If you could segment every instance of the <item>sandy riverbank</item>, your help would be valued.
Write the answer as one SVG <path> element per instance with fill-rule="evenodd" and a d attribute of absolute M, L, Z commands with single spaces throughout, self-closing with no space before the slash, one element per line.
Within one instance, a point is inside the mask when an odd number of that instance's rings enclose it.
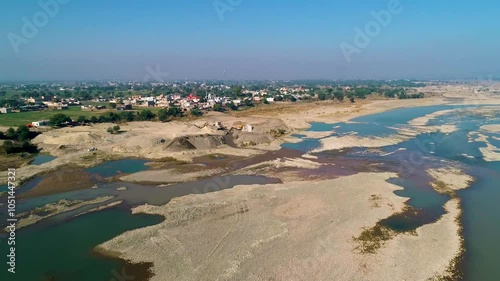
<path fill-rule="evenodd" d="M 448 213 L 437 223 L 416 229 L 418 236 L 401 235 L 389 241 L 376 254 L 362 254 L 355 251 L 356 243 L 353 238 L 359 235 L 365 227 L 371 227 L 380 220 L 402 210 L 406 199 L 393 194 L 400 187 L 387 183 L 387 179 L 397 175 L 389 173 L 363 173 L 325 181 L 262 185 L 238 186 L 231 189 L 203 195 L 191 195 L 175 199 L 165 206 L 140 206 L 134 209 L 134 213 L 140 212 L 163 215 L 166 219 L 162 224 L 127 232 L 99 246 L 99 251 L 111 251 L 132 262 L 154 262 L 152 280 L 197 280 L 201 279 L 220 280 L 424 280 L 444 274 L 460 249 L 455 218 L 459 212 L 455 202 L 447 204 Z M 377 205 L 373 205 L 373 194 L 378 199 Z"/>

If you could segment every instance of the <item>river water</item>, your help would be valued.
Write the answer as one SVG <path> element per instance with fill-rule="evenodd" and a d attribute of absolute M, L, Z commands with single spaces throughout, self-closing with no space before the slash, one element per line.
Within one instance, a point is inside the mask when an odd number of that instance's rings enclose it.
<path fill-rule="evenodd" d="M 418 217 L 391 217 L 383 222 L 386 226 L 401 231 L 414 229 L 424 224 L 436 221 L 445 211 L 443 207 L 450 197 L 435 192 L 429 185 L 430 179 L 425 172 L 428 168 L 458 165 L 467 173 L 475 177 L 475 181 L 468 189 L 458 192 L 463 208 L 462 220 L 466 251 L 461 268 L 464 273 L 464 280 L 473 281 L 479 280 L 496 281 L 500 275 L 500 269 L 497 265 L 500 258 L 500 247 L 496 240 L 500 235 L 500 220 L 496 217 L 500 212 L 498 201 L 500 197 L 500 163 L 484 161 L 479 149 L 484 144 L 470 140 L 470 136 L 484 124 L 500 124 L 500 115 L 490 118 L 472 115 L 452 113 L 429 121 L 431 125 L 454 124 L 459 130 L 448 135 L 440 133 L 426 133 L 398 144 L 382 148 L 380 153 L 360 148 L 350 149 L 341 152 L 329 151 L 316 154 L 323 161 L 338 159 L 384 164 L 382 169 L 397 172 L 400 176 L 389 181 L 405 188 L 395 194 L 409 198 L 408 204 L 419 210 Z M 124 265 L 123 261 L 99 256 L 92 252 L 93 247 L 126 231 L 162 222 L 162 217 L 147 215 L 132 215 L 128 208 L 146 203 L 158 205 L 165 204 L 173 198 L 193 193 L 204 193 L 232 187 L 239 184 L 264 184 L 278 181 L 258 176 L 230 176 L 213 178 L 192 183 L 178 184 L 163 188 L 121 182 L 101 183 L 97 189 L 85 189 L 28 199 L 17 202 L 18 213 L 63 199 L 76 200 L 87 200 L 102 196 L 115 196 L 112 201 L 121 200 L 125 201 L 120 206 L 103 211 L 91 213 L 74 218 L 74 216 L 96 206 L 87 206 L 77 210 L 57 215 L 40 223 L 18 230 L 17 235 L 17 275 L 8 274 L 5 270 L 0 271 L 0 280 L 113 280 L 113 274 L 122 270 Z M 398 128 L 405 128 L 409 120 L 437 111 L 464 107 L 448 106 L 430 106 L 416 108 L 400 109 L 354 119 L 350 122 L 333 124 L 313 123 L 309 130 L 328 132 L 333 136 L 356 133 L 361 136 L 388 136 L 396 133 Z M 119 174 L 136 172 L 148 168 L 144 159 L 128 159 L 108 162 L 85 171 L 106 178 Z M 284 148 L 305 152 L 320 146 L 320 140 L 298 135 L 303 142 L 282 145 Z M 6 235 L 0 237 L 1 263 L 6 265 Z M 493 145 L 498 145 L 498 133 L 482 132 Z M 21 192 L 27 191 L 41 179 L 35 179 L 21 188 Z M 117 191 L 116 187 L 127 187 L 127 191 Z"/>

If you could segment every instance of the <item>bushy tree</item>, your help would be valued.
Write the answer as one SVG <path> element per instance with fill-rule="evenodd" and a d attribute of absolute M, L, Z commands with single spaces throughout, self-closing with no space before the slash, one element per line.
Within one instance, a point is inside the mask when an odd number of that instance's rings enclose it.
<path fill-rule="evenodd" d="M 220 103 L 216 103 L 215 105 L 214 103 L 213 110 L 216 111 L 223 112 L 224 110 L 224 109 Z"/>
<path fill-rule="evenodd" d="M 231 102 L 227 104 L 228 108 L 230 108 L 232 110 L 238 110 L 238 107 L 235 103 Z"/>
<path fill-rule="evenodd" d="M 154 119 L 155 118 L 155 114 L 150 110 L 143 109 L 139 114 L 139 120 L 144 121 L 149 121 Z"/>
<path fill-rule="evenodd" d="M 84 116 L 80 116 L 77 118 L 77 122 L 81 124 L 86 123 L 88 121 L 86 117 Z"/>
<path fill-rule="evenodd" d="M 63 125 L 64 123 L 73 121 L 71 119 L 71 118 L 61 113 L 58 113 L 50 118 L 49 121 L 51 125 L 55 127 L 59 127 Z"/>
<path fill-rule="evenodd" d="M 18 141 L 21 142 L 26 141 L 30 139 L 30 134 L 29 129 L 25 126 L 19 126 L 16 131 L 16 136 Z"/>
<path fill-rule="evenodd" d="M 196 108 L 192 108 L 190 113 L 192 114 L 190 115 L 196 116 L 198 117 L 203 115 L 203 113 L 200 109 Z"/>
<path fill-rule="evenodd" d="M 5 133 L 5 136 L 10 139 L 12 139 L 16 138 L 16 132 L 14 128 L 10 127 Z"/>

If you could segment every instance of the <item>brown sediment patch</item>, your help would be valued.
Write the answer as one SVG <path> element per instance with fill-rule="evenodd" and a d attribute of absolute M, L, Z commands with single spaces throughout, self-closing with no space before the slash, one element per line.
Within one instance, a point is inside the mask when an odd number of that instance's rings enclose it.
<path fill-rule="evenodd" d="M 108 209 L 121 205 L 123 202 L 123 200 L 119 200 L 119 201 L 112 202 L 108 204 L 94 208 L 78 214 L 73 217 L 76 217 L 93 212 L 97 212 L 100 211 L 107 209 Z"/>
<path fill-rule="evenodd" d="M 227 167 L 244 160 L 248 158 L 239 156 L 229 155 L 218 153 L 213 153 L 211 154 L 210 154 L 193 158 L 193 162 L 196 163 L 201 163 L 205 165 L 210 168 L 221 167 Z"/>
<path fill-rule="evenodd" d="M 23 166 L 28 165 L 33 159 L 33 155 L 31 155 L 27 157 L 22 157 L 18 155 L 8 155 L 10 156 L 4 155 L 0 155 L 0 171 L 6 171 L 10 168 L 19 168 Z"/>
<path fill-rule="evenodd" d="M 99 197 L 95 199 L 86 201 L 80 200 L 72 200 L 74 201 L 64 200 L 64 199 L 54 203 L 50 203 L 27 212 L 19 214 L 18 215 L 19 220 L 17 224 L 17 229 L 31 225 L 48 218 L 62 213 L 70 211 L 75 210 L 84 206 L 102 203 L 109 200 L 113 198 L 111 195 L 106 197 Z"/>
<path fill-rule="evenodd" d="M 73 167 L 64 167 L 64 168 L 46 175 L 42 179 L 35 187 L 23 193 L 19 194 L 19 198 L 30 198 L 35 197 L 82 189 L 89 188 L 99 182 L 105 181 L 102 177 L 95 175 L 91 175 L 82 169 Z"/>
<path fill-rule="evenodd" d="M 168 157 L 167 157 L 159 159 L 155 159 L 149 162 L 148 162 L 144 164 L 148 166 L 152 169 L 163 169 L 173 167 L 180 165 L 186 164 L 189 162 L 181 161 L 180 161 L 174 158 Z"/>

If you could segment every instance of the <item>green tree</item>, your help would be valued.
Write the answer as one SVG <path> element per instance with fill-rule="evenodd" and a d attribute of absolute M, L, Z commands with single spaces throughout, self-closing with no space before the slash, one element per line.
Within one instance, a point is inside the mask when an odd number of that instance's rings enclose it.
<path fill-rule="evenodd" d="M 168 111 L 167 109 L 169 115 L 175 117 L 181 117 L 183 116 L 183 112 L 182 111 L 179 107 L 172 106 L 168 108 Z"/>
<path fill-rule="evenodd" d="M 163 108 L 158 111 L 158 120 L 164 122 L 169 120 L 170 119 L 169 116 L 168 110 L 164 108 Z"/>
<path fill-rule="evenodd" d="M 326 96 L 327 97 L 325 93 L 324 92 L 320 92 L 318 95 L 318 99 L 321 100 L 326 100 Z"/>
<path fill-rule="evenodd" d="M 129 122 L 134 120 L 135 118 L 135 116 L 133 112 L 128 111 L 124 111 L 120 113 L 120 117 L 122 121 L 123 120 Z"/>
<path fill-rule="evenodd" d="M 247 99 L 245 100 L 244 101 L 245 106 L 252 107 L 255 105 L 253 104 L 251 99 Z"/>
<path fill-rule="evenodd" d="M 5 136 L 10 139 L 15 139 L 17 137 L 16 132 L 14 128 L 11 127 L 6 131 Z"/>
<path fill-rule="evenodd" d="M 231 102 L 227 104 L 228 108 L 230 108 L 232 110 L 238 110 L 238 107 L 235 103 Z"/>
<path fill-rule="evenodd" d="M 7 154 L 10 154 L 14 152 L 14 146 L 12 141 L 8 140 L 4 142 L 2 146 L 2 150 Z"/>
<path fill-rule="evenodd" d="M 57 127 L 59 127 L 63 125 L 64 123 L 73 121 L 71 119 L 71 118 L 61 113 L 60 113 L 51 117 L 49 120 L 52 126 Z"/>
<path fill-rule="evenodd" d="M 192 114 L 190 115 L 196 116 L 198 117 L 203 115 L 203 113 L 200 109 L 196 108 L 192 108 L 194 109 L 191 109 L 190 113 Z"/>
<path fill-rule="evenodd" d="M 333 94 L 336 99 L 340 101 L 343 101 L 344 97 L 344 96 L 343 92 L 339 91 L 335 91 Z"/>
<path fill-rule="evenodd" d="M 223 112 L 224 110 L 221 104 L 220 103 L 216 103 L 215 105 L 214 103 L 213 110 L 216 111 Z"/>
<path fill-rule="evenodd" d="M 149 121 L 155 118 L 155 114 L 149 110 L 142 110 L 139 115 L 139 119 L 142 121 Z"/>
<path fill-rule="evenodd" d="M 90 122 L 93 123 L 98 123 L 98 118 L 94 115 L 90 117 Z"/>
<path fill-rule="evenodd" d="M 18 141 L 21 142 L 25 141 L 30 139 L 30 134 L 29 129 L 25 126 L 19 126 L 16 131 L 16 136 Z"/>
<path fill-rule="evenodd" d="M 86 117 L 84 116 L 80 116 L 77 118 L 77 122 L 81 124 L 86 123 L 88 121 Z"/>
<path fill-rule="evenodd" d="M 116 103 L 112 102 L 110 103 L 109 104 L 110 108 L 115 109 L 116 109 L 117 105 Z"/>

